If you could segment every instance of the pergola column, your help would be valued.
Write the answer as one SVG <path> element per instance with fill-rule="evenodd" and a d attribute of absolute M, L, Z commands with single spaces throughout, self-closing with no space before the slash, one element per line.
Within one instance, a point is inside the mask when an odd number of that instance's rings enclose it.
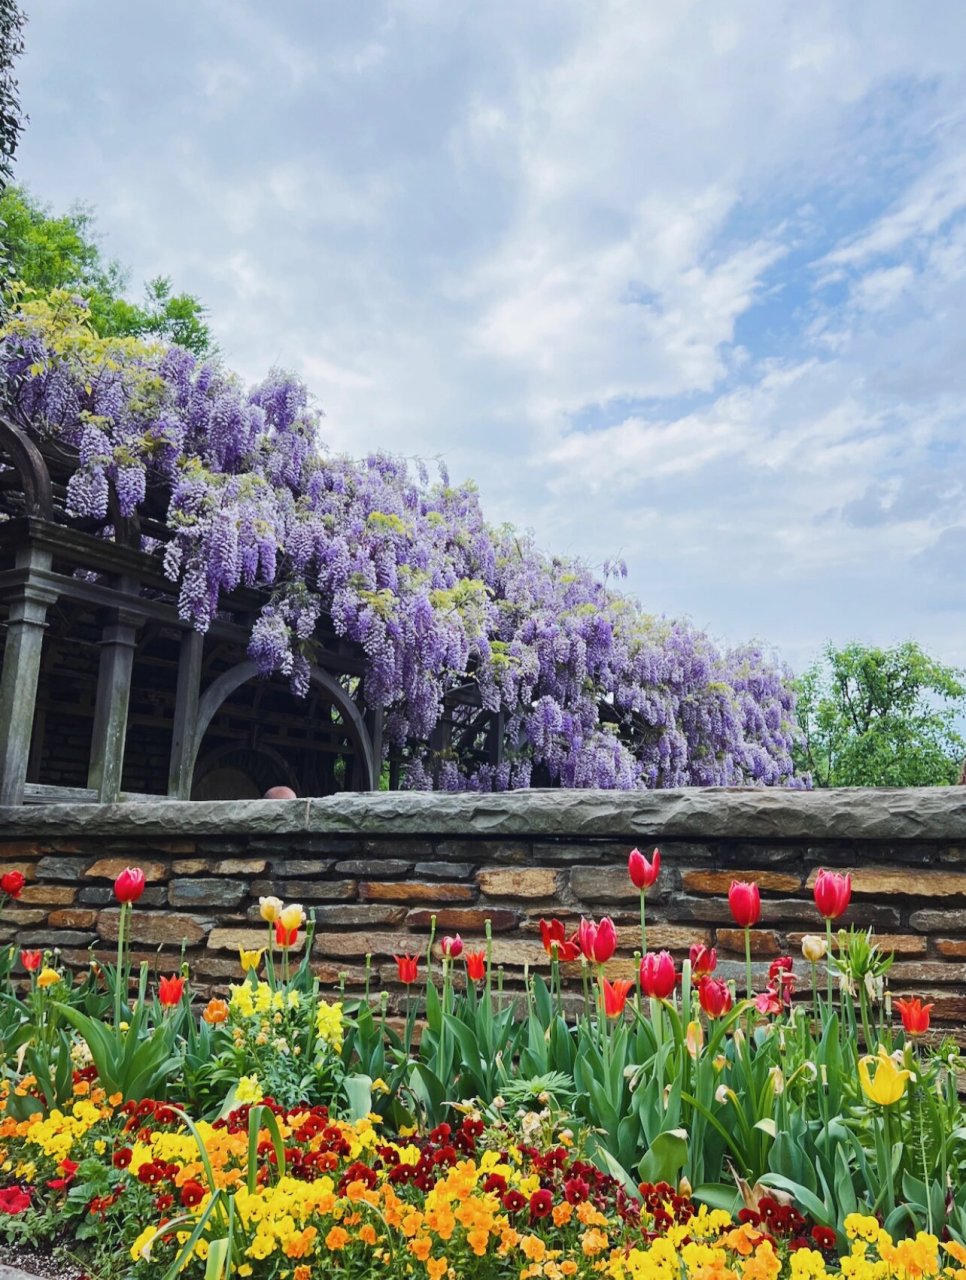
<path fill-rule="evenodd" d="M 204 642 L 204 636 L 193 629 L 183 632 L 179 657 L 167 795 L 184 801 L 190 799 L 195 760 L 194 739 L 198 713 Z"/>
<path fill-rule="evenodd" d="M 27 581 L 10 596 L 0 689 L 0 805 L 20 805 L 23 801 L 29 758 L 47 608 L 58 600 L 56 591 Z"/>
<path fill-rule="evenodd" d="M 88 782 L 90 788 L 96 789 L 100 803 L 115 803 L 120 795 L 133 663 L 138 629 L 144 618 L 135 611 L 120 609 L 105 627 L 102 636 Z"/>

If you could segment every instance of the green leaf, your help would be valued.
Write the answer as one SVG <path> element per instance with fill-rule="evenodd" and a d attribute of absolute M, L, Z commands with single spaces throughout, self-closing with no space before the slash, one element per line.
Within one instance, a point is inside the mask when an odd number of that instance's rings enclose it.
<path fill-rule="evenodd" d="M 651 1144 L 638 1166 L 638 1171 L 641 1181 L 652 1183 L 667 1182 L 675 1186 L 678 1181 L 680 1173 L 688 1158 L 688 1135 L 686 1130 L 677 1129 L 666 1131 L 658 1135 Z"/>

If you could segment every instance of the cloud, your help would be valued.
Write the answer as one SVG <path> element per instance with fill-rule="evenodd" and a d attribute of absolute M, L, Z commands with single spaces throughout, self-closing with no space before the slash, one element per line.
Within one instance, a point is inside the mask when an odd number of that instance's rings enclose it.
<path fill-rule="evenodd" d="M 632 587 L 656 612 L 687 613 L 726 638 L 766 637 L 801 664 L 828 638 L 916 638 L 948 660 L 966 660 L 966 603 L 923 571 L 950 574 L 965 522 L 966 269 L 966 7 L 939 0 L 925 18 L 898 0 L 843 6 L 754 0 L 726 11 L 711 0 L 665 5 L 637 0 L 491 0 L 358 0 L 352 5 L 258 6 L 251 0 L 175 0 L 160 9 L 102 0 L 95 16 L 67 0 L 51 0 L 32 14 L 21 83 L 31 120 L 19 158 L 20 177 L 61 207 L 78 197 L 98 205 L 107 248 L 142 278 L 165 273 L 206 300 L 225 357 L 252 381 L 276 362 L 302 372 L 326 413 L 324 432 L 332 448 L 445 456 L 453 476 L 475 475 L 490 517 L 533 527 L 543 545 L 595 561 L 623 552 Z"/>

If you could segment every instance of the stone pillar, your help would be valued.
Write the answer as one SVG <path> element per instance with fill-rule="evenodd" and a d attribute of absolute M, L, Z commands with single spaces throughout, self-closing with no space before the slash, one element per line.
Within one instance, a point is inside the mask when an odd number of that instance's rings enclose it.
<path fill-rule="evenodd" d="M 193 748 L 198 712 L 204 641 L 204 636 L 192 629 L 183 633 L 179 658 L 168 787 L 168 797 L 184 800 L 190 800 L 194 762 Z"/>
<path fill-rule="evenodd" d="M 47 608 L 58 599 L 55 590 L 33 584 L 29 581 L 10 596 L 2 675 L 0 679 L 0 805 L 17 805 L 22 803 L 28 766 Z"/>
<path fill-rule="evenodd" d="M 373 775 L 369 789 L 377 792 L 380 788 L 382 766 L 384 711 L 382 707 L 377 707 L 367 712 L 365 716 L 365 724 L 371 740 L 373 761 Z"/>
<path fill-rule="evenodd" d="M 88 787 L 96 789 L 100 803 L 115 803 L 120 794 L 134 653 L 138 629 L 144 618 L 134 610 L 118 609 L 104 629 L 102 637 L 88 782 Z"/>

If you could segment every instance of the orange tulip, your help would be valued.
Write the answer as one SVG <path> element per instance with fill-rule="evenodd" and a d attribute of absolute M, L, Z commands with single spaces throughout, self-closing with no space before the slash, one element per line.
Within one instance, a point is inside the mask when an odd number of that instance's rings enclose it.
<path fill-rule="evenodd" d="M 604 1009 L 607 1017 L 614 1018 L 622 1016 L 628 994 L 634 985 L 633 980 L 616 980 L 611 982 L 603 978 Z"/>
<path fill-rule="evenodd" d="M 202 1017 L 205 1022 L 212 1025 L 222 1024 L 227 1021 L 229 1014 L 229 1008 L 227 1003 L 222 999 L 212 998 L 202 1013 Z"/>

